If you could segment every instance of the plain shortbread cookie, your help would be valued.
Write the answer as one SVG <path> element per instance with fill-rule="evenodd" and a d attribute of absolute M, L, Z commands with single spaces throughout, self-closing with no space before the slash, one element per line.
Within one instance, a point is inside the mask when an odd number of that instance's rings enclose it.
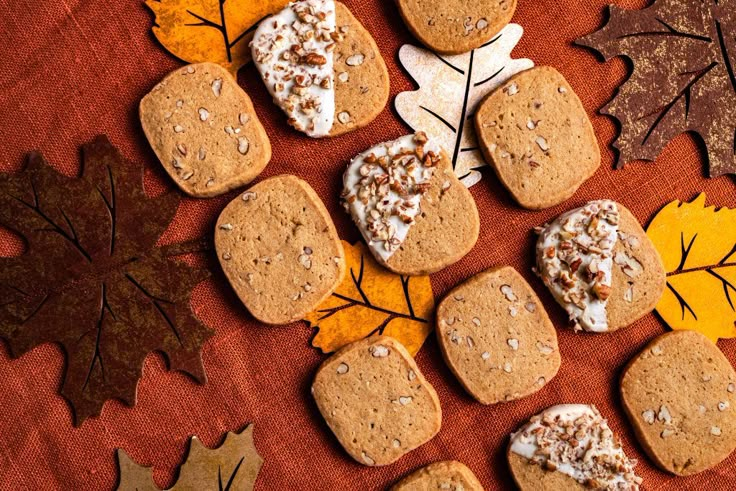
<path fill-rule="evenodd" d="M 213 63 L 200 63 L 177 69 L 169 75 L 141 100 L 139 112 L 144 133 L 165 170 L 184 193 L 196 197 L 213 197 L 249 183 L 259 175 L 271 158 L 271 146 L 267 135 L 257 116 L 250 98 L 238 85 L 235 79 L 222 67 Z"/>
<path fill-rule="evenodd" d="M 517 74 L 488 95 L 479 106 L 475 116 L 476 130 L 482 152 L 504 186 L 522 207 L 530 209 L 543 209 L 559 204 L 573 195 L 582 183 L 592 176 L 600 165 L 601 157 L 595 133 L 584 107 L 564 77 L 552 67 L 536 67 Z"/>
<path fill-rule="evenodd" d="M 466 390 L 481 403 L 490 404 L 518 399 L 538 391 L 557 374 L 560 364 L 560 356 L 555 329 L 538 297 L 519 273 L 510 266 L 491 269 L 476 275 L 448 293 L 437 308 L 437 336 L 445 361 Z"/>
<path fill-rule="evenodd" d="M 511 21 L 516 8 L 517 0 L 398 0 L 400 14 L 407 26 L 418 39 L 432 50 L 442 54 L 461 54 L 480 47 L 488 41 Z"/>
<path fill-rule="evenodd" d="M 482 485 L 472 471 L 466 466 L 460 462 L 456 461 L 442 461 L 430 464 L 412 473 L 393 486 L 389 491 L 430 491 L 435 490 L 458 491 L 483 491 Z"/>
<path fill-rule="evenodd" d="M 714 343 L 696 331 L 672 331 L 659 336 L 627 365 L 621 379 L 621 392 L 624 409 L 642 446 L 654 463 L 666 471 L 679 475 L 692 475 L 714 467 L 729 456 L 736 447 L 736 374 L 729 361 Z"/>
<path fill-rule="evenodd" d="M 346 267 L 344 251 L 333 222 L 317 194 L 306 182 L 294 176 L 285 175 L 265 179 L 237 197 L 223 210 L 217 222 L 215 233 L 215 246 L 220 263 L 226 276 L 238 296 L 255 318 L 267 324 L 285 324 L 301 319 L 315 308 L 337 288 L 343 278 Z"/>
<path fill-rule="evenodd" d="M 323 417 L 345 450 L 359 463 L 370 466 L 386 465 L 394 462 L 410 451 L 427 442 L 437 434 L 441 426 L 442 414 L 438 397 L 435 391 L 422 375 L 412 357 L 398 341 L 386 336 L 375 336 L 348 345 L 322 363 L 316 375 L 312 387 L 312 394 Z"/>

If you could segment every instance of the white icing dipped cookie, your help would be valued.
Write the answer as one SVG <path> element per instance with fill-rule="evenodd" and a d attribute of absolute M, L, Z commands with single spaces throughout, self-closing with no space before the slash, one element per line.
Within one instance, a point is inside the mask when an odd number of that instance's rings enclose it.
<path fill-rule="evenodd" d="M 291 3 L 280 12 L 262 21 L 255 33 L 251 46 L 254 62 L 274 100 L 286 114 L 290 125 L 314 138 L 338 135 L 364 126 L 372 121 L 385 106 L 388 96 L 388 72 L 378 49 L 370 35 L 344 5 L 333 0 L 304 0 Z"/>
<path fill-rule="evenodd" d="M 536 248 L 537 272 L 558 302 L 566 311 L 576 330 L 583 329 L 590 332 L 609 332 L 628 325 L 652 310 L 660 298 L 665 285 L 665 271 L 658 253 L 634 216 L 623 206 L 610 200 L 591 201 L 584 206 L 565 213 L 541 229 Z"/>
<path fill-rule="evenodd" d="M 400 274 L 427 274 L 443 268 L 459 260 L 473 247 L 478 237 L 479 221 L 477 209 L 471 195 L 454 174 L 445 151 L 432 139 L 422 132 L 407 136 L 377 145 L 355 157 L 345 171 L 342 197 L 345 205 L 377 260 L 389 269 Z"/>
<path fill-rule="evenodd" d="M 603 332 L 608 330 L 606 311 L 607 300 L 610 292 L 613 261 L 613 248 L 617 239 L 619 216 L 617 204 L 611 201 L 594 201 L 581 208 L 570 211 L 562 215 L 545 229 L 539 238 L 537 245 L 537 262 L 538 272 L 557 300 L 569 314 L 572 322 L 588 331 Z"/>
<path fill-rule="evenodd" d="M 627 458 L 620 444 L 615 438 L 606 421 L 593 405 L 573 404 L 564 404 L 551 407 L 533 417 L 527 424 L 511 435 L 507 455 L 514 479 L 521 490 L 581 490 L 585 489 L 634 491 L 639 489 L 641 479 L 633 472 L 637 461 Z"/>

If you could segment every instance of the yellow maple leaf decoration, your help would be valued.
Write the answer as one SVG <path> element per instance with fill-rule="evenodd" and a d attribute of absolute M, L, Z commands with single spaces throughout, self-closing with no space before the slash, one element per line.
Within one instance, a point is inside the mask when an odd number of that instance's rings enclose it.
<path fill-rule="evenodd" d="M 287 0 L 145 0 L 145 4 L 154 12 L 156 19 L 153 31 L 160 43 L 175 56 L 189 63 L 211 62 L 220 64 L 235 75 L 239 68 L 251 61 L 251 52 L 248 45 L 259 22 L 265 17 L 281 10 L 288 2 Z"/>
<path fill-rule="evenodd" d="M 701 194 L 689 204 L 675 201 L 665 206 L 656 216 L 648 227 L 647 234 L 656 246 L 663 260 L 667 274 L 667 288 L 656 309 L 659 314 L 672 329 L 693 330 L 700 332 L 715 342 L 720 338 L 736 338 L 736 209 L 706 207 L 706 194 Z"/>
<path fill-rule="evenodd" d="M 348 344 L 372 335 L 384 334 L 399 340 L 412 355 L 416 354 L 433 328 L 434 298 L 429 276 L 404 277 L 390 272 L 379 265 L 362 242 L 353 245 L 343 241 L 349 273 L 335 292 L 314 311 L 306 316 L 305 320 L 319 329 L 311 344 L 326 353 L 333 352 Z"/>
<path fill-rule="evenodd" d="M 181 491 L 214 489 L 251 491 L 264 462 L 263 458 L 258 454 L 253 441 L 253 425 L 251 424 L 240 433 L 228 433 L 222 446 L 211 450 L 204 446 L 196 436 L 192 437 L 187 458 L 182 466 L 176 484 L 167 491 Z M 152 479 L 152 468 L 137 465 L 121 448 L 117 450 L 120 472 L 118 491 L 160 491 Z"/>

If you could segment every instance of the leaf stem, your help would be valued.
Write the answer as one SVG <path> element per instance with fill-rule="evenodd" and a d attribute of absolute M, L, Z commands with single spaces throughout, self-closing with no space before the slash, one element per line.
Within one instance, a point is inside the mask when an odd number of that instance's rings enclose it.
<path fill-rule="evenodd" d="M 733 90 L 736 92 L 736 74 L 734 73 L 734 69 L 726 46 L 720 22 L 716 19 L 716 28 L 718 36 L 720 48 Z"/>
<path fill-rule="evenodd" d="M 710 272 L 715 269 L 723 268 L 728 267 L 736 267 L 736 262 L 731 263 L 725 263 L 698 267 L 686 269 L 680 269 L 667 273 L 668 277 L 697 272 L 703 271 Z"/>
<path fill-rule="evenodd" d="M 96 364 L 99 361 L 103 382 L 105 381 L 105 374 L 104 363 L 100 351 L 102 331 L 105 318 L 105 311 L 107 310 L 113 318 L 115 317 L 110 308 L 107 298 L 106 284 L 102 282 L 101 293 L 101 304 L 99 317 L 96 326 L 96 335 L 93 355 L 81 390 L 84 392 L 90 380 Z"/>
<path fill-rule="evenodd" d="M 232 41 L 230 41 L 229 37 L 224 9 L 225 0 L 219 0 L 220 23 L 219 24 L 189 10 L 186 10 L 188 14 L 200 21 L 200 23 L 194 24 L 184 24 L 188 26 L 197 26 L 210 27 L 219 31 L 222 36 L 226 51 L 228 62 L 232 64 L 232 48 L 239 43 L 242 39 L 255 30 L 260 23 L 265 17 L 261 19 L 245 30 Z"/>
<path fill-rule="evenodd" d="M 231 47 L 229 41 L 229 37 L 227 29 L 226 24 L 224 9 L 224 4 L 226 0 L 220 0 L 219 5 L 221 24 L 222 29 L 221 30 L 226 48 L 227 55 L 229 64 L 232 62 Z"/>
<path fill-rule="evenodd" d="M 402 318 L 412 320 L 414 321 L 427 323 L 428 320 L 421 318 L 417 317 L 414 315 L 397 312 L 387 309 L 371 304 L 362 302 L 338 293 L 333 293 L 333 296 L 340 299 L 355 304 L 352 306 L 359 306 L 383 313 L 387 314 L 396 318 Z"/>
<path fill-rule="evenodd" d="M 456 135 L 455 147 L 453 151 L 452 162 L 453 171 L 455 170 L 460 151 L 460 148 L 463 134 L 466 120 L 468 106 L 468 102 L 471 89 L 473 74 L 473 69 L 475 50 L 471 50 L 470 55 L 465 91 L 459 125 Z"/>
<path fill-rule="evenodd" d="M 697 316 L 693 310 L 690 306 L 674 287 L 667 281 L 666 285 L 668 289 L 672 292 L 678 301 L 680 305 L 682 313 L 682 320 L 686 319 L 685 318 L 685 310 L 687 309 L 691 314 L 697 322 Z"/>
<path fill-rule="evenodd" d="M 206 237 L 200 237 L 202 238 L 195 239 L 185 242 L 165 245 L 159 248 L 165 257 L 179 256 L 184 254 L 209 252 L 213 250 L 213 246 L 211 240 Z"/>

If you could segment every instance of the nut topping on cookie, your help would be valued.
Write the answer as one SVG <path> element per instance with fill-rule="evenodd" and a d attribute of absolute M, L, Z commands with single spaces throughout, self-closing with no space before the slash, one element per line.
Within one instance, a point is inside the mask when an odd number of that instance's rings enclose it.
<path fill-rule="evenodd" d="M 251 44 L 254 62 L 275 102 L 287 113 L 289 125 L 313 137 L 320 137 L 328 135 L 333 125 L 335 108 L 335 95 L 333 81 L 333 52 L 336 41 L 342 37 L 336 30 L 335 3 L 331 0 L 304 0 L 291 3 L 285 9 L 261 22 Z"/>
<path fill-rule="evenodd" d="M 419 132 L 414 135 L 408 135 L 394 141 L 378 145 L 359 155 L 350 163 L 344 175 L 343 201 L 370 247 L 386 261 L 399 247 L 407 236 L 409 229 L 421 211 L 420 204 L 422 196 L 429 188 L 429 182 L 440 159 L 440 147 L 423 132 Z"/>
<path fill-rule="evenodd" d="M 603 200 L 591 202 L 581 208 L 565 213 L 542 231 L 537 244 L 537 272 L 557 300 L 567 311 L 577 331 L 581 328 L 593 332 L 604 332 L 608 330 L 608 321 L 606 311 L 607 301 L 611 293 L 612 271 L 614 259 L 613 250 L 618 238 L 619 211 L 615 202 Z"/>
<path fill-rule="evenodd" d="M 642 480 L 634 472 L 636 461 L 628 458 L 608 426 L 607 422 L 593 405 L 566 404 L 551 407 L 531 419 L 529 423 L 511 436 L 510 452 L 524 457 L 531 463 L 537 464 L 546 470 L 560 472 L 583 484 L 596 489 L 615 490 L 638 490 Z"/>

